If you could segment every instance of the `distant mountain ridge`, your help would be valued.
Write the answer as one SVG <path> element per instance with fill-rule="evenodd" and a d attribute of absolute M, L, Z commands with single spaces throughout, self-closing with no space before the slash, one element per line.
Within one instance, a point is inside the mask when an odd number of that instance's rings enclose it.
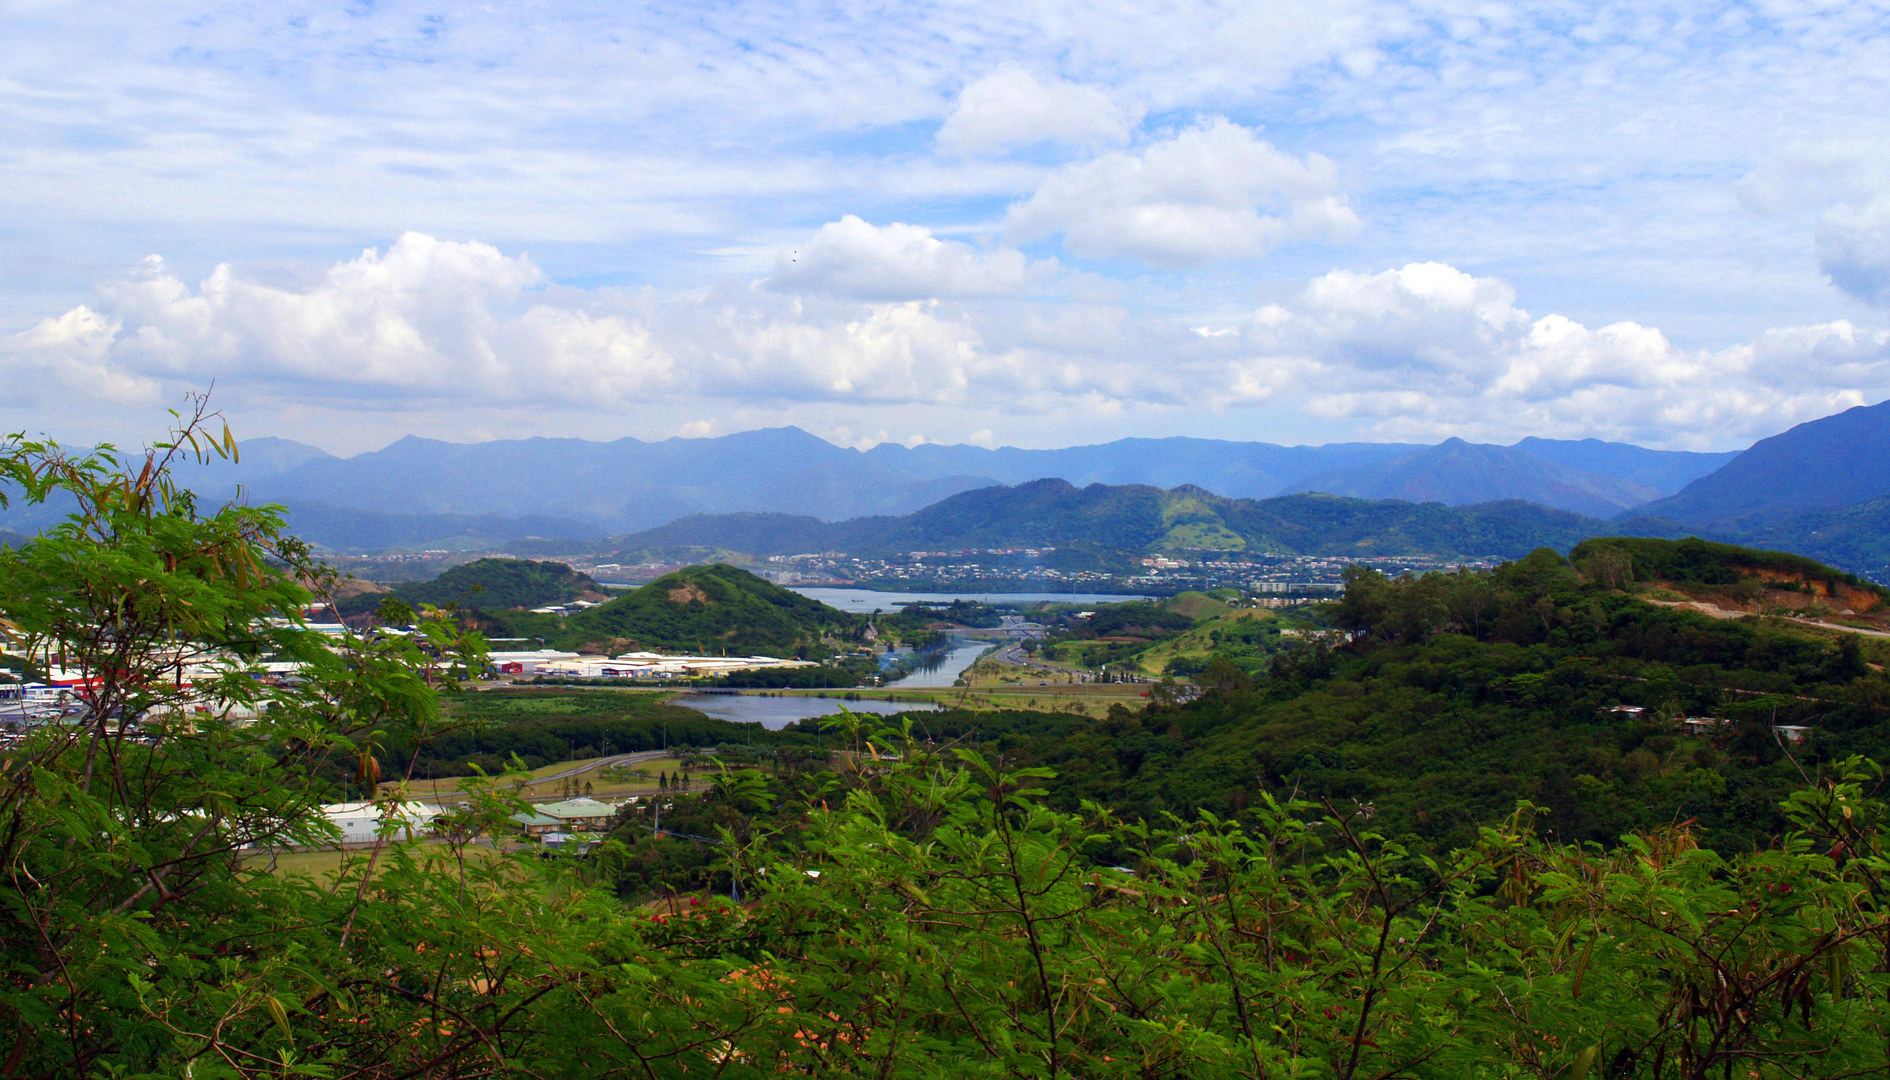
<path fill-rule="evenodd" d="M 1147 485 L 1091 485 L 1081 488 L 1058 478 L 961 493 L 908 516 L 866 518 L 830 524 L 804 517 L 764 515 L 698 515 L 611 541 L 620 548 L 714 548 L 754 555 L 789 554 L 833 549 L 862 554 L 977 548 L 1030 548 L 1093 545 L 1107 549 L 1149 552 L 1219 550 L 1285 554 L 1485 556 L 1517 557 L 1544 545 L 1565 551 L 1585 538 L 1620 532 L 1614 523 L 1516 500 L 1461 507 L 1302 493 L 1263 500 L 1227 498 L 1188 484 L 1167 490 Z"/>
<path fill-rule="evenodd" d="M 376 451 L 343 458 L 292 440 L 260 436 L 239 443 L 239 461 L 181 465 L 178 478 L 207 501 L 235 497 L 287 506 L 291 530 L 332 551 L 501 549 L 528 539 L 583 541 L 648 529 L 697 514 L 785 514 L 829 522 L 911 514 L 961 492 L 1058 476 L 1078 486 L 1140 484 L 1168 491 L 1189 484 L 1229 497 L 1259 499 L 1309 487 L 1362 497 L 1468 504 L 1518 498 L 1593 516 L 1610 516 L 1640 501 L 1668 493 L 1717 466 L 1728 456 L 1671 452 L 1597 441 L 1525 440 L 1514 447 L 1355 443 L 1297 446 L 1191 438 L 1133 439 L 1058 449 L 883 443 L 865 452 L 841 447 L 792 427 L 741 432 L 716 438 L 597 442 L 572 438 L 536 438 L 461 444 L 408 436 Z M 17 507 L 0 513 L 0 526 L 30 532 L 62 517 L 66 507 Z"/>
<path fill-rule="evenodd" d="M 1420 449 L 1396 457 L 1312 476 L 1289 486 L 1288 492 L 1314 491 L 1370 499 L 1400 499 L 1413 502 L 1440 502 L 1452 506 L 1520 499 L 1596 517 L 1609 517 L 1661 496 L 1662 490 L 1639 483 L 1556 463 L 1523 449 L 1471 443 L 1454 437 L 1436 446 Z"/>
<path fill-rule="evenodd" d="M 241 462 L 186 467 L 184 481 L 204 495 L 227 498 L 240 486 L 250 500 L 288 505 L 292 528 L 329 547 L 346 550 L 423 546 L 460 548 L 532 537 L 578 538 L 634 532 L 699 513 L 780 513 L 831 521 L 909 514 L 963 491 L 1061 476 L 1077 486 L 1143 484 L 1166 490 L 1189 483 L 1230 497 L 1266 498 L 1303 485 L 1307 478 L 1372 469 L 1394 459 L 1437 449 L 1410 444 L 1340 443 L 1308 447 L 1190 438 L 1136 439 L 1050 450 L 927 444 L 911 447 L 885 442 L 865 452 L 844 448 L 792 427 L 742 432 L 717 438 L 611 441 L 540 438 L 459 444 L 407 436 L 377 451 L 341 458 L 287 439 L 257 438 L 240 444 Z M 1655 451 L 1622 443 L 1534 441 L 1534 450 L 1507 449 L 1514 481 L 1492 493 L 1595 514 L 1617 512 L 1636 498 L 1664 494 L 1719 463 L 1716 456 Z M 1460 503 L 1483 501 L 1471 477 L 1442 477 L 1430 497 Z M 1481 475 L 1487 462 L 1459 466 Z M 1631 471 L 1637 479 L 1613 476 L 1609 469 Z"/>
<path fill-rule="evenodd" d="M 1810 421 L 1758 442 L 1717 471 L 1691 482 L 1678 493 L 1636 508 L 1635 515 L 1674 521 L 1693 527 L 1736 531 L 1767 527 L 1760 517 L 1777 518 L 1859 504 L 1890 493 L 1890 400 Z"/>

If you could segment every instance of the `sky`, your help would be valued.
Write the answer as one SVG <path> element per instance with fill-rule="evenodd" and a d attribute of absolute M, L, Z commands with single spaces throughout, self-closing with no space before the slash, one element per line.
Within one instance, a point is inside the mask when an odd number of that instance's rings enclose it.
<path fill-rule="evenodd" d="M 0 249 L 0 430 L 136 444 L 162 433 L 166 409 L 207 388 L 239 438 L 273 434 L 352 454 L 413 434 L 462 442 L 535 436 L 666 439 L 793 424 L 843 445 L 931 442 L 1048 447 L 1169 434 L 1286 443 L 1599 438 L 1673 449 L 1732 450 L 1811 418 L 1890 397 L 1890 2 L 1598 3 L 1356 0 L 598 4 L 10 2 L 0 13 Z"/>

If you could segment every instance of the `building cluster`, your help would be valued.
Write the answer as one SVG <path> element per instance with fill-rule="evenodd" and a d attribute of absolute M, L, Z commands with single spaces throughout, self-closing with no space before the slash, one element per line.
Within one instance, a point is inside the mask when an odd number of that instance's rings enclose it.
<path fill-rule="evenodd" d="M 1708 716 L 1684 716 L 1675 719 L 1674 726 L 1690 735 L 1709 738 L 1721 738 L 1732 734 L 1738 727 L 1737 721 L 1725 718 Z M 1782 745 L 1799 743 L 1812 731 L 1810 726 L 1771 723 L 1769 727 L 1774 737 Z M 1645 715 L 1646 710 L 1643 706 L 1627 705 L 1616 705 L 1605 709 L 1608 713 L 1639 719 Z"/>
<path fill-rule="evenodd" d="M 239 722 L 254 721 L 266 704 L 227 700 L 200 690 L 237 673 L 264 685 L 279 685 L 297 675 L 303 665 L 293 661 L 240 661 L 219 653 L 179 648 L 165 663 L 171 691 L 163 708 L 149 710 L 126 725 L 127 736 L 136 742 L 151 742 L 162 725 L 153 721 L 188 722 L 200 717 Z M 53 725 L 77 725 L 87 722 L 92 715 L 88 692 L 102 680 L 52 662 L 44 671 L 41 682 L 10 681 L 0 673 L 0 747 L 9 746 L 24 738 L 32 729 Z"/>
<path fill-rule="evenodd" d="M 372 802 L 344 802 L 321 807 L 326 820 L 338 830 L 340 845 L 373 843 L 385 834 L 397 839 L 430 834 L 446 808 L 426 802 L 385 800 Z M 577 834 L 607 831 L 618 807 L 592 798 L 574 798 L 533 806 L 531 811 L 512 814 L 510 820 L 517 833 L 552 845 Z"/>
<path fill-rule="evenodd" d="M 609 657 L 544 649 L 533 651 L 492 652 L 487 655 L 493 674 L 529 677 L 580 679 L 654 679 L 658 680 L 708 678 L 744 671 L 815 666 L 815 662 L 764 656 L 696 656 L 637 651 Z"/>

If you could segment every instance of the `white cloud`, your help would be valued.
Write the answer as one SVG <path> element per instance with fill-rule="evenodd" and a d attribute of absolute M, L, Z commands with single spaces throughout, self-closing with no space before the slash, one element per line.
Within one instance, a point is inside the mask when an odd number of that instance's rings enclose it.
<path fill-rule="evenodd" d="M 1379 437 L 1431 439 L 1447 435 L 1508 439 L 1530 434 L 1565 437 L 1595 436 L 1654 445 L 1733 446 L 1811 418 L 1890 394 L 1890 333 L 1864 331 L 1847 322 L 1774 330 L 1751 343 L 1714 350 L 1677 348 L 1660 330 L 1626 320 L 1594 329 L 1557 313 L 1536 317 L 1517 306 L 1511 286 L 1434 262 L 1371 274 L 1335 272 L 1314 280 L 1296 301 L 1260 310 L 1244 331 L 1246 347 L 1262 357 L 1303 367 L 1294 387 L 1315 415 L 1358 424 Z"/>
<path fill-rule="evenodd" d="M 894 431 L 989 431 L 992 442 L 1019 443 L 1058 424 L 1072 441 L 1100 441 L 1132 417 L 1163 416 L 1205 435 L 1223 412 L 1320 421 L 1312 440 L 1600 436 L 1658 446 L 1731 447 L 1848 405 L 1890 397 L 1890 333 L 1841 321 L 1777 329 L 1722 349 L 1684 348 L 1657 328 L 1625 319 L 1593 328 L 1570 316 L 1525 311 L 1512 284 L 1431 261 L 1374 273 L 1332 271 L 1242 318 L 1203 325 L 1199 317 L 1154 315 L 1120 304 L 1054 298 L 863 301 L 728 282 L 704 291 L 581 289 L 550 285 L 532 260 L 487 245 L 408 234 L 389 248 L 340 262 L 301 291 L 262 284 L 226 265 L 189 287 L 157 259 L 102 287 L 96 300 L 0 341 L 0 365 L 13 400 L 54 387 L 68 397 L 146 405 L 216 381 L 222 401 L 300 416 L 353 417 L 365 407 L 408 416 L 450 400 L 458 432 L 628 412 L 666 416 L 653 430 L 693 435 L 789 421 L 875 443 Z M 473 425 L 463 417 L 512 415 L 505 424 Z M 1269 437 L 1248 427 L 1223 436 Z"/>
<path fill-rule="evenodd" d="M 1257 138 L 1251 130 L 1220 118 L 1133 152 L 1116 151 L 1053 171 L 1029 199 L 1011 208 L 1004 224 L 1007 237 L 1026 241 L 1061 234 L 1065 248 L 1083 257 L 1126 256 L 1161 266 L 1182 267 L 1220 260 L 1257 257 L 1292 239 L 1348 236 L 1358 225 L 1358 218 L 1340 192 L 1333 162 L 1315 153 L 1298 159 Z"/>
<path fill-rule="evenodd" d="M 1820 266 L 1836 286 L 1854 296 L 1878 307 L 1890 307 L 1890 195 L 1860 205 L 1841 205 L 1830 210 L 1822 218 L 1816 236 Z"/>
<path fill-rule="evenodd" d="M 159 402 L 161 391 L 156 380 L 116 368 L 110 362 L 109 351 L 122 323 L 81 305 L 58 317 L 43 319 L 35 326 L 0 342 L 0 383 L 10 400 L 18 404 L 37 405 L 48 390 L 89 400 L 148 406 Z"/>
<path fill-rule="evenodd" d="M 331 268 L 316 287 L 297 292 L 246 279 L 222 264 L 193 290 L 154 255 L 134 274 L 100 287 L 99 302 L 109 319 L 82 306 L 15 339 L 13 345 L 67 367 L 96 366 L 147 387 L 159 380 L 275 387 L 278 394 L 293 386 L 335 394 L 454 396 L 488 394 L 501 389 L 535 400 L 571 395 L 614 398 L 670 378 L 672 361 L 653 348 L 647 331 L 613 315 L 535 305 L 507 314 L 544 277 L 526 256 L 508 256 L 483 243 L 442 241 L 408 232 L 384 253 L 373 250 Z"/>
<path fill-rule="evenodd" d="M 937 134 L 938 144 L 947 151 L 963 154 L 984 153 L 1044 142 L 1075 146 L 1126 142 L 1142 115 L 1142 108 L 1119 106 L 1109 93 L 1095 86 L 1080 85 L 1054 77 L 1045 83 L 1023 69 L 1009 68 L 967 85 Z"/>
<path fill-rule="evenodd" d="M 1016 295 L 1028 286 L 1031 274 L 1024 255 L 1013 249 L 981 251 L 964 242 L 940 240 L 924 227 L 901 223 L 877 227 L 852 214 L 823 226 L 805 245 L 779 253 L 768 284 L 777 290 L 818 292 L 857 299 L 890 301 L 938 298 Z"/>

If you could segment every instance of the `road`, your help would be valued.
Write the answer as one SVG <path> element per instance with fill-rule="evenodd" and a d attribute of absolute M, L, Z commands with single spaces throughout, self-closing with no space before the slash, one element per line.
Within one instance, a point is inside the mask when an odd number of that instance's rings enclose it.
<path fill-rule="evenodd" d="M 617 755 L 593 760 L 565 770 L 537 778 L 530 783 L 536 784 L 573 777 L 604 768 L 623 766 L 649 760 L 671 756 L 671 751 L 659 750 Z"/>
<path fill-rule="evenodd" d="M 1752 616 L 1754 612 L 1722 608 L 1709 603 L 1696 601 L 1666 601 L 1649 599 L 1645 602 L 1658 606 L 1693 610 L 1718 619 L 1733 620 Z M 1890 638 L 1890 632 L 1874 630 L 1826 622 L 1799 616 L 1781 616 L 1774 617 L 1801 624 L 1877 638 Z"/>

